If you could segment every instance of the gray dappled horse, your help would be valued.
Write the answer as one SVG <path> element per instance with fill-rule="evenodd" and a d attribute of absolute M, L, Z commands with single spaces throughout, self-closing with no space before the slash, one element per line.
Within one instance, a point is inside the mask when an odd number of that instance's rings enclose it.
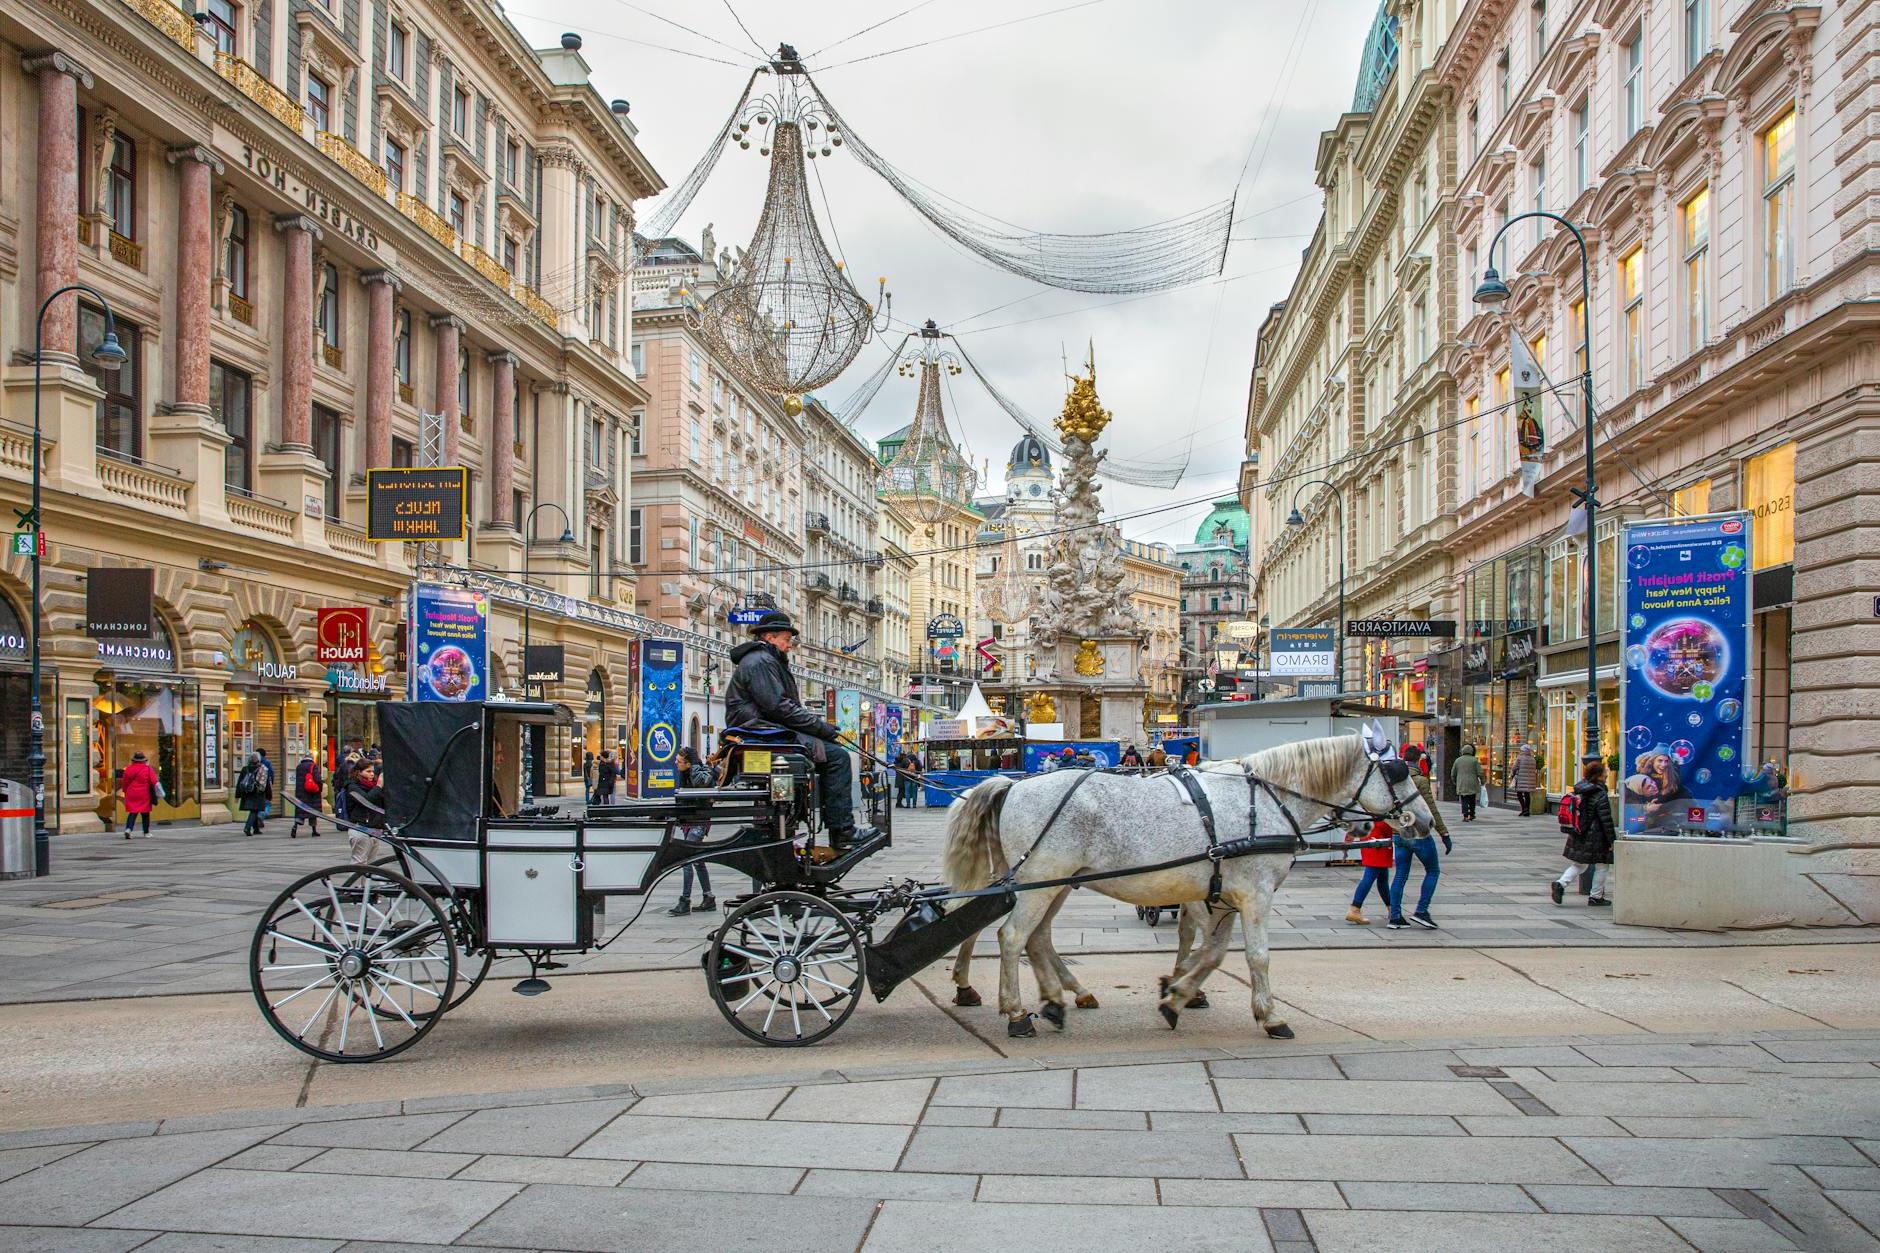
<path fill-rule="evenodd" d="M 1195 805 L 1175 778 L 1061 771 L 1020 780 L 990 778 L 951 806 L 942 874 L 954 889 L 984 888 L 1016 867 L 1016 885 L 1151 865 L 1195 854 L 1208 847 Z M 1432 816 L 1391 747 L 1367 733 L 1306 740 L 1203 766 L 1194 772 L 1213 810 L 1217 840 L 1224 845 L 1253 835 L 1291 837 L 1329 814 L 1363 814 L 1386 819 L 1399 831 L 1432 826 Z M 1225 955 L 1235 913 L 1243 920 L 1255 1018 L 1269 1035 L 1289 1039 L 1293 1033 L 1276 1013 L 1270 985 L 1266 921 L 1274 894 L 1290 869 L 1294 854 L 1289 850 L 1221 859 L 1219 910 L 1203 928 L 1203 943 L 1171 981 L 1159 1007 L 1170 1026 Z M 1008 1033 L 1020 1037 L 1036 1033 L 1019 995 L 1018 960 L 1070 887 L 1018 892 L 1016 905 L 1000 926 L 1000 1008 L 1008 1017 Z M 1203 861 L 1090 883 L 1092 889 L 1133 905 L 1207 902 L 1215 862 Z M 1032 948 L 1046 1018 L 1062 1028 L 1065 986 L 1055 961 L 1038 959 Z"/>

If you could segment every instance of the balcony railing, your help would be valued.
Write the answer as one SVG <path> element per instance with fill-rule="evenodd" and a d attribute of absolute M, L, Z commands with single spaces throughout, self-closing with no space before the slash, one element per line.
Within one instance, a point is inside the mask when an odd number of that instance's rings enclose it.
<path fill-rule="evenodd" d="M 218 51 L 215 64 L 217 72 L 284 124 L 297 131 L 303 129 L 304 111 L 302 107 L 253 66 L 231 53 Z"/>
<path fill-rule="evenodd" d="M 818 512 L 805 513 L 805 527 L 808 534 L 812 535 L 829 533 L 830 528 L 830 521 L 827 514 Z"/>
<path fill-rule="evenodd" d="M 814 594 L 828 594 L 832 588 L 831 580 L 826 574 L 818 573 L 812 573 L 805 578 L 804 585 L 807 592 Z"/>
<path fill-rule="evenodd" d="M 181 512 L 186 511 L 188 502 L 188 483 L 178 471 L 101 449 L 97 465 L 99 482 L 107 492 L 147 505 Z"/>
<path fill-rule="evenodd" d="M 193 55 L 195 51 L 195 23 L 176 5 L 166 0 L 126 0 L 127 6 L 143 16 L 186 51 Z"/>
<path fill-rule="evenodd" d="M 143 270 L 144 246 L 118 233 L 114 230 L 109 233 L 109 247 L 113 258 L 123 264 L 139 271 Z"/>
<path fill-rule="evenodd" d="M 459 254 L 488 281 L 508 291 L 513 281 L 513 277 L 496 258 L 477 246 L 467 241 L 459 241 Z"/>
<path fill-rule="evenodd" d="M 321 130 L 316 136 L 316 142 L 321 151 L 381 197 L 387 196 L 390 181 L 384 170 L 375 164 L 341 135 Z"/>
<path fill-rule="evenodd" d="M 427 205 L 418 197 L 410 193 L 399 193 L 399 209 L 422 229 L 447 248 L 456 251 L 458 244 L 457 233 L 450 223 Z"/>
<path fill-rule="evenodd" d="M 228 307 L 232 316 L 248 326 L 254 326 L 255 313 L 253 303 L 240 296 L 230 293 L 228 297 Z"/>
<path fill-rule="evenodd" d="M 551 329 L 558 327 L 559 321 L 559 312 L 554 305 L 532 288 L 517 281 L 513 287 L 513 295 L 525 310 Z"/>
<path fill-rule="evenodd" d="M 857 590 L 847 585 L 842 585 L 838 593 L 838 600 L 843 603 L 860 603 L 860 597 Z"/>
<path fill-rule="evenodd" d="M 885 603 L 880 597 L 874 597 L 867 601 L 865 607 L 865 613 L 869 616 L 879 617 L 885 614 Z"/>
<path fill-rule="evenodd" d="M 329 343 L 321 343 L 323 359 L 326 365 L 337 370 L 344 368 L 344 354 L 342 349 Z"/>

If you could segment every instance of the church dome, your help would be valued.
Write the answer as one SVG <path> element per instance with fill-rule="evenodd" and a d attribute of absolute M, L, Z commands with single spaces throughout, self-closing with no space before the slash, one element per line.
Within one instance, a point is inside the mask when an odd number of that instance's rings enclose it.
<path fill-rule="evenodd" d="M 1229 496 L 1213 501 L 1213 508 L 1197 529 L 1195 543 L 1202 545 L 1216 543 L 1218 533 L 1225 528 L 1229 532 L 1236 547 L 1245 548 L 1249 540 L 1250 528 L 1250 516 L 1237 497 Z"/>
<path fill-rule="evenodd" d="M 1007 474 L 1034 472 L 1050 473 L 1051 469 L 1049 450 L 1037 437 L 1027 432 L 1013 447 L 1006 469 Z"/>

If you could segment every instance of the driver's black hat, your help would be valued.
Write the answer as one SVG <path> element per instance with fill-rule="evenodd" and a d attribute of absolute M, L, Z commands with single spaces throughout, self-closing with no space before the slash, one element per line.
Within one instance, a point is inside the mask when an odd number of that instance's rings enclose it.
<path fill-rule="evenodd" d="M 773 609 L 767 611 L 755 622 L 748 627 L 748 634 L 754 638 L 770 632 L 787 631 L 793 635 L 801 635 L 786 612 Z"/>

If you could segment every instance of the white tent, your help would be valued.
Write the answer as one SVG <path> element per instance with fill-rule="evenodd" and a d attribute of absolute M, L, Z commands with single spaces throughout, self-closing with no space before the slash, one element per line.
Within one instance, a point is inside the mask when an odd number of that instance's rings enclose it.
<path fill-rule="evenodd" d="M 994 713 L 979 686 L 976 682 L 955 718 L 965 724 L 966 738 L 984 738 L 990 736 L 1014 734 L 1014 729 L 1011 720 Z"/>

